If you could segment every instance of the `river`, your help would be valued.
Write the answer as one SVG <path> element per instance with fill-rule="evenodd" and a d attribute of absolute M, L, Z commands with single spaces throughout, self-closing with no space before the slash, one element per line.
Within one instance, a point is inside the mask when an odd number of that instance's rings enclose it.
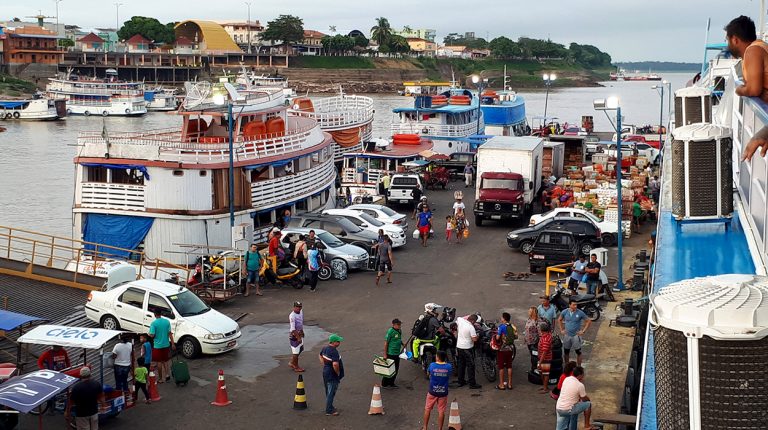
<path fill-rule="evenodd" d="M 0 124 L 8 130 L 0 134 L 0 150 L 4 155 L 0 160 L 0 225 L 28 229 L 50 234 L 69 237 L 72 233 L 71 212 L 74 188 L 74 167 L 72 161 L 76 151 L 76 142 L 79 131 L 102 130 L 103 123 L 110 132 L 146 130 L 176 126 L 181 122 L 178 116 L 161 113 L 151 113 L 139 118 L 70 117 L 63 121 L 49 122 L 25 122 L 5 121 Z M 604 113 L 594 111 L 592 105 L 593 99 L 618 96 L 621 103 L 624 122 L 638 125 L 659 123 L 660 97 L 651 87 L 659 82 L 630 82 L 605 82 L 603 87 L 577 88 L 556 88 L 549 92 L 547 115 L 559 117 L 560 122 L 578 123 L 582 115 L 593 115 L 597 132 L 613 129 Z M 375 104 L 374 137 L 388 137 L 389 125 L 394 119 L 391 109 L 411 104 L 413 99 L 394 95 L 372 94 Z M 526 111 L 532 126 L 538 125 L 530 118 L 544 115 L 546 92 L 528 90 L 519 94 L 526 98 Z M 693 74 L 667 73 L 663 77 L 670 81 L 673 90 L 683 87 Z M 664 121 L 667 121 L 667 94 L 664 96 Z M 613 119 L 616 113 L 608 112 Z"/>

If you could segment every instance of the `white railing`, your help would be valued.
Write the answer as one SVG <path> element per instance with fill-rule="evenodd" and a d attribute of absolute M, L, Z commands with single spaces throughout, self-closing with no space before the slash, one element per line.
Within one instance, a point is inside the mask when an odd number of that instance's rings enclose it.
<path fill-rule="evenodd" d="M 251 195 L 254 208 L 258 209 L 264 207 L 268 207 L 278 203 L 291 201 L 311 195 L 321 190 L 334 180 L 335 172 L 333 160 L 329 158 L 322 164 L 298 173 L 268 180 L 253 182 L 251 185 Z"/>
<path fill-rule="evenodd" d="M 475 120 L 469 123 L 453 125 L 428 123 L 424 122 L 404 122 L 392 124 L 391 129 L 392 134 L 414 134 L 426 136 L 443 137 L 465 137 L 476 134 L 478 130 L 478 124 Z M 481 133 L 484 128 L 484 123 L 481 118 L 479 125 L 479 129 Z"/>
<path fill-rule="evenodd" d="M 329 131 L 344 129 L 366 124 L 372 122 L 374 113 L 373 103 L 373 99 L 369 97 L 353 95 L 340 95 L 331 97 L 317 99 L 313 101 L 314 112 L 309 112 L 297 110 L 290 110 L 290 112 L 296 115 L 316 119 L 322 128 Z"/>
<path fill-rule="evenodd" d="M 378 169 L 371 169 L 367 170 L 367 174 L 360 172 L 358 172 L 356 168 L 346 168 L 342 170 L 341 184 L 361 184 L 370 183 L 377 184 L 380 180 L 387 172 L 386 170 Z"/>
<path fill-rule="evenodd" d="M 81 193 L 80 206 L 84 208 L 111 209 L 118 210 L 141 211 L 145 211 L 145 186 L 141 185 L 120 184 L 114 183 L 106 183 L 86 182 L 81 184 L 82 189 Z"/>
<path fill-rule="evenodd" d="M 138 96 L 143 96 L 144 92 L 143 84 L 112 84 L 100 82 L 74 82 L 52 81 L 47 86 L 46 90 L 50 92 L 79 94 L 88 95 L 106 95 L 111 96 L 115 95 Z"/>

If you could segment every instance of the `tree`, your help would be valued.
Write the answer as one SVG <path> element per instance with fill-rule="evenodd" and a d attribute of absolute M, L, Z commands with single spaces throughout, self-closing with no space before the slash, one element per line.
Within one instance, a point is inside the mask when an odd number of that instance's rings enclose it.
<path fill-rule="evenodd" d="M 163 43 L 173 44 L 175 40 L 175 32 L 171 23 L 164 25 L 154 18 L 135 16 L 128 21 L 124 22 L 123 26 L 119 29 L 118 34 L 119 39 L 123 40 L 127 40 L 135 35 L 139 34 L 148 39 L 158 44 Z"/>
<path fill-rule="evenodd" d="M 369 46 L 370 41 L 364 36 L 360 35 L 353 37 L 354 41 L 354 45 L 355 47 L 366 48 Z"/>
<path fill-rule="evenodd" d="M 388 53 L 404 54 L 410 52 L 411 50 L 410 46 L 407 41 L 405 37 L 397 35 L 391 35 L 389 39 L 386 44 L 387 50 Z"/>
<path fill-rule="evenodd" d="M 73 40 L 66 38 L 62 39 L 60 39 L 58 40 L 58 44 L 61 48 L 62 47 L 66 48 L 75 46 L 75 42 Z"/>
<path fill-rule="evenodd" d="M 288 47 L 293 43 L 299 42 L 304 39 L 303 20 L 298 17 L 290 15 L 281 15 L 273 21 L 268 22 L 266 30 L 261 35 L 261 39 L 273 42 L 280 41 Z"/>
<path fill-rule="evenodd" d="M 465 46 L 469 48 L 476 49 L 484 49 L 488 48 L 488 43 L 485 39 L 481 38 L 467 38 L 457 33 L 450 33 L 444 37 L 443 40 L 444 45 L 453 46 Z"/>
<path fill-rule="evenodd" d="M 332 33 L 336 33 L 337 30 L 335 25 L 330 25 L 329 28 L 329 32 Z"/>
<path fill-rule="evenodd" d="M 570 60 L 587 67 L 611 66 L 611 56 L 601 51 L 597 47 L 590 45 L 580 45 L 576 43 L 570 43 L 568 50 L 568 56 Z"/>
<path fill-rule="evenodd" d="M 371 35 L 373 40 L 381 47 L 385 46 L 392 35 L 392 30 L 390 25 L 388 19 L 383 17 L 376 18 L 376 25 L 371 28 Z"/>
<path fill-rule="evenodd" d="M 403 27 L 402 33 L 409 35 L 413 32 L 413 29 L 409 26 L 407 25 Z"/>
<path fill-rule="evenodd" d="M 488 45 L 491 52 L 496 57 L 508 59 L 521 56 L 521 50 L 518 44 L 507 37 L 502 36 L 494 39 Z"/>

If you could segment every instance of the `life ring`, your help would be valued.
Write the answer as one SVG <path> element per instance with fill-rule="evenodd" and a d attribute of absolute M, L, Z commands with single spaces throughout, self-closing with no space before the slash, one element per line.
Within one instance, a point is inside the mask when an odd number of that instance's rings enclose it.
<path fill-rule="evenodd" d="M 125 109 L 125 113 L 126 115 L 130 115 L 131 111 L 130 109 Z"/>
<path fill-rule="evenodd" d="M 468 96 L 462 95 L 459 95 L 455 96 L 451 96 L 449 100 L 449 103 L 453 105 L 469 105 L 470 103 L 470 97 Z"/>
<path fill-rule="evenodd" d="M 10 113 L 6 113 L 4 117 L 6 119 L 10 119 L 12 118 L 12 114 Z"/>
<path fill-rule="evenodd" d="M 107 117 L 109 114 L 109 112 L 105 110 L 103 112 L 102 110 L 102 115 L 103 117 Z"/>
<path fill-rule="evenodd" d="M 420 136 L 416 134 L 395 134 L 393 137 L 393 144 L 398 145 L 416 145 L 420 144 L 421 140 Z"/>
<path fill-rule="evenodd" d="M 86 110 L 83 114 L 86 116 L 90 116 L 90 112 Z"/>
<path fill-rule="evenodd" d="M 13 114 L 13 118 L 18 119 L 20 118 L 20 113 L 18 112 L 14 112 Z"/>

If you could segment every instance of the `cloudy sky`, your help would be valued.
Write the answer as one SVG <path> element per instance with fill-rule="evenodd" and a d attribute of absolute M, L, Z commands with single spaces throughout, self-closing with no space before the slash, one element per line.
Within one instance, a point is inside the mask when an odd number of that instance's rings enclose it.
<path fill-rule="evenodd" d="M 761 0 L 474 0 L 470 1 L 446 0 L 417 2 L 412 0 L 314 0 L 266 1 L 251 2 L 251 18 L 265 23 L 280 14 L 297 15 L 304 20 L 305 28 L 327 32 L 330 25 L 335 25 L 339 32 L 359 29 L 367 33 L 377 16 L 387 17 L 393 27 L 431 28 L 437 30 L 438 39 L 448 33 L 474 31 L 477 36 L 493 38 L 502 35 L 515 39 L 521 36 L 550 39 L 567 45 L 571 42 L 595 45 L 607 52 L 617 61 L 657 60 L 700 62 L 707 18 L 713 18 L 709 41 L 721 41 L 724 36 L 722 28 L 733 17 L 744 14 L 758 21 Z M 136 15 L 155 17 L 163 22 L 191 19 L 245 20 L 247 13 L 245 2 L 238 0 L 121 0 L 120 20 Z M 59 7 L 61 22 L 78 25 L 84 28 L 114 26 L 116 9 L 113 1 L 81 0 L 61 0 Z M 55 15 L 55 0 L 0 0 L 0 19 L 36 15 L 40 9 L 47 16 Z"/>

